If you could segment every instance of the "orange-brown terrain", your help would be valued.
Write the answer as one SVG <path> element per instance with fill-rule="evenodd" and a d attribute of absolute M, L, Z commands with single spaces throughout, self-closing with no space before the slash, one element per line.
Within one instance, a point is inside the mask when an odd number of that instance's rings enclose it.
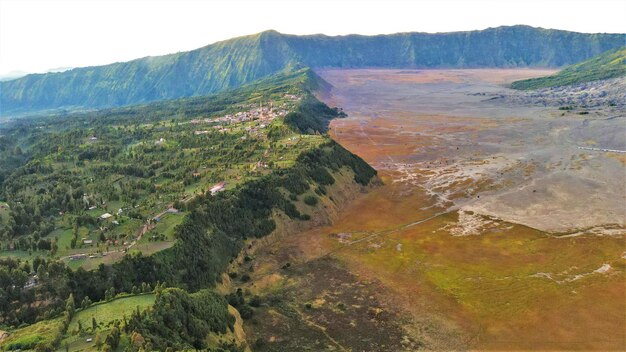
<path fill-rule="evenodd" d="M 513 80 L 549 74 L 550 70 L 328 70 L 319 74 L 334 87 L 320 96 L 330 105 L 343 107 L 350 117 L 331 122 L 331 137 L 375 167 L 383 184 L 360 196 L 337 213 L 331 224 L 251 248 L 252 264 L 242 263 L 239 270 L 250 272 L 251 280 L 244 288 L 267 303 L 245 327 L 249 341 L 256 341 L 255 350 L 411 351 L 422 350 L 626 350 L 626 189 L 622 154 L 580 149 L 591 145 L 623 151 L 624 120 L 608 118 L 625 112 L 599 108 L 583 116 L 535 104 L 506 104 L 499 98 L 501 94 L 514 94 L 504 85 Z"/>

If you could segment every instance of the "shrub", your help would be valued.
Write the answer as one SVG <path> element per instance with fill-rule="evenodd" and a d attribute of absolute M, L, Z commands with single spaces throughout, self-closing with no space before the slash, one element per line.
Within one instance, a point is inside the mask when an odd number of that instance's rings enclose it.
<path fill-rule="evenodd" d="M 254 311 L 249 305 L 245 304 L 239 308 L 239 312 L 242 318 L 245 319 L 249 319 L 253 316 L 254 312 Z"/>
<path fill-rule="evenodd" d="M 304 197 L 304 201 L 307 205 L 311 206 L 315 206 L 318 202 L 318 198 L 314 196 L 310 195 L 308 195 Z"/>

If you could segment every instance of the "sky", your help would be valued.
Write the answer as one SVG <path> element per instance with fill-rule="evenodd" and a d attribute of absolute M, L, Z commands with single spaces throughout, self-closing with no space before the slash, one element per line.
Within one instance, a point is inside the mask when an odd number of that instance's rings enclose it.
<path fill-rule="evenodd" d="M 540 27 L 585 32 L 626 33 L 626 0 L 431 0 L 331 0 L 285 0 L 263 1 L 240 0 L 220 1 L 179 0 L 0 0 L 0 76 L 18 72 L 36 73 L 61 68 L 99 65 L 137 58 L 191 50 L 217 41 L 272 29 L 291 34 L 306 34 L 323 33 L 328 35 L 361 34 L 383 34 L 414 31 L 425 32 L 442 32 L 481 29 L 503 25 L 523 24 Z"/>

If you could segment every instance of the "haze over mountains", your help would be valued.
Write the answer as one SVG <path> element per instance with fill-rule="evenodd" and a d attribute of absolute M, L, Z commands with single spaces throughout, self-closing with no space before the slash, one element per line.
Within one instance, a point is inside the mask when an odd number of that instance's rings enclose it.
<path fill-rule="evenodd" d="M 298 67 L 330 67 L 347 68 L 370 67 L 407 68 L 543 67 L 558 67 L 582 61 L 608 50 L 624 45 L 624 34 L 589 34 L 521 26 L 509 26 L 478 31 L 443 33 L 405 33 L 371 36 L 352 35 L 333 37 L 322 35 L 295 36 L 270 31 L 220 42 L 191 51 L 93 67 L 78 68 L 58 73 L 36 74 L 0 83 L 0 114 L 4 115 L 60 108 L 101 108 L 192 96 L 204 95 L 234 88 L 272 74 Z"/>

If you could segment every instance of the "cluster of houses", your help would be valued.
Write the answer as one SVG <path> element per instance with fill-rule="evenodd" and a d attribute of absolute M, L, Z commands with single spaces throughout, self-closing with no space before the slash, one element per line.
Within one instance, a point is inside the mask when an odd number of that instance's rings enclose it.
<path fill-rule="evenodd" d="M 284 117 L 289 111 L 286 103 L 282 104 L 279 108 L 275 108 L 272 101 L 269 105 L 263 106 L 262 101 L 258 107 L 249 110 L 214 118 L 195 119 L 190 121 L 193 124 L 198 124 L 209 123 L 215 125 L 212 127 L 220 132 L 229 132 L 232 130 L 223 126 L 225 125 L 236 124 L 255 120 L 259 120 L 260 124 L 254 127 L 250 126 L 246 127 L 246 130 L 250 132 L 255 132 L 259 129 L 265 128 L 270 122 L 279 117 Z M 285 98 L 292 100 L 300 99 L 298 96 L 286 94 Z M 197 135 L 209 133 L 209 130 L 198 130 L 193 133 Z"/>

